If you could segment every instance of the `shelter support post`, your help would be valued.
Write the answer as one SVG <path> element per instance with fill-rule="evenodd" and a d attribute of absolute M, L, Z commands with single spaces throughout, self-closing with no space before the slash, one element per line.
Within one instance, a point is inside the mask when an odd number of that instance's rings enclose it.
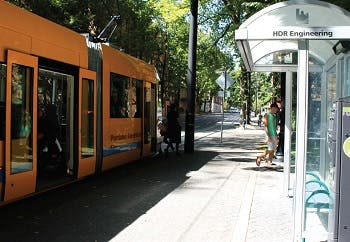
<path fill-rule="evenodd" d="M 304 207 L 305 193 L 305 186 L 306 162 L 307 140 L 308 94 L 308 78 L 309 74 L 308 65 L 309 54 L 308 47 L 308 40 L 298 40 L 298 67 L 297 90 L 297 106 L 296 129 L 296 154 L 295 169 L 294 208 L 294 241 L 303 241 L 304 221 L 304 217 L 305 211 Z"/>
<path fill-rule="evenodd" d="M 291 152 L 291 148 L 292 126 L 292 93 L 293 79 L 292 74 L 294 74 L 290 71 L 286 72 L 285 98 L 284 107 L 285 117 L 284 140 L 284 191 L 285 195 L 289 197 L 291 196 L 290 191 L 291 186 L 290 185 L 290 174 Z"/>

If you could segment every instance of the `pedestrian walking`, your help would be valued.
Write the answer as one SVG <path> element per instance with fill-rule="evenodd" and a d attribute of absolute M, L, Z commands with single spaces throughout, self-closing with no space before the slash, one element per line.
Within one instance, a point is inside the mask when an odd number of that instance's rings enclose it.
<path fill-rule="evenodd" d="M 261 113 L 259 113 L 258 118 L 258 126 L 261 127 L 262 121 L 262 117 L 263 117 Z"/>
<path fill-rule="evenodd" d="M 180 125 L 178 120 L 179 116 L 179 114 L 176 108 L 175 104 L 170 104 L 170 109 L 167 115 L 167 132 L 166 136 L 167 140 L 167 147 L 165 150 L 166 154 L 167 153 L 169 148 L 173 149 L 174 151 L 173 143 L 175 143 L 176 153 L 177 154 L 179 154 L 179 145 L 181 142 L 181 125 Z"/>
<path fill-rule="evenodd" d="M 244 131 L 246 128 L 246 120 L 247 119 L 243 118 L 242 124 Z"/>
<path fill-rule="evenodd" d="M 267 167 L 271 167 L 272 165 L 272 161 L 275 155 L 276 149 L 278 144 L 277 123 L 277 116 L 276 114 L 279 110 L 278 104 L 274 102 L 270 105 L 270 109 L 264 116 L 264 128 L 267 138 L 267 147 L 266 149 L 261 155 L 257 156 L 256 161 L 256 165 L 260 167 L 261 161 L 265 160 L 267 163 Z"/>

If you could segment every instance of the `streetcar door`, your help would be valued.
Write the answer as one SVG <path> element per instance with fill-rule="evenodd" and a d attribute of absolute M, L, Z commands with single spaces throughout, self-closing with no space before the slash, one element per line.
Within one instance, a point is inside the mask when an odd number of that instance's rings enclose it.
<path fill-rule="evenodd" d="M 36 182 L 37 163 L 36 154 L 36 117 L 38 64 L 38 59 L 32 56 L 14 51 L 8 50 L 7 57 L 7 73 L 6 96 L 6 120 L 5 143 L 5 187 L 4 200 L 6 201 L 18 198 L 26 195 L 35 192 Z"/>
<path fill-rule="evenodd" d="M 79 120 L 78 128 L 79 132 L 78 135 L 78 153 L 79 160 L 78 171 L 78 177 L 82 177 L 91 174 L 95 173 L 96 159 L 96 73 L 85 69 L 80 69 L 79 80 Z"/>
<path fill-rule="evenodd" d="M 151 139 L 152 135 L 151 133 L 152 113 L 152 106 L 151 99 L 152 101 L 151 84 L 147 82 L 145 83 L 144 92 L 144 98 L 143 127 L 143 145 L 142 156 L 146 156 L 150 155 L 151 151 Z"/>
<path fill-rule="evenodd" d="M 151 154 L 152 153 L 156 152 L 157 147 L 156 123 L 157 117 L 157 107 L 156 103 L 157 97 L 156 90 L 156 86 L 153 84 L 147 82 L 145 83 L 144 92 L 144 103 L 143 130 L 143 149 L 142 154 L 143 156 L 147 156 Z"/>

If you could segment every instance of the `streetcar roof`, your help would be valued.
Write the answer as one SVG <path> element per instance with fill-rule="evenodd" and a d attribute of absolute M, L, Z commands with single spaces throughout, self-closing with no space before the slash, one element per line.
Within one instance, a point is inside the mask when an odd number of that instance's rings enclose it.
<path fill-rule="evenodd" d="M 73 31 L 65 27 L 59 25 L 51 21 L 16 6 L 5 1 L 0 1 L 0 29 L 2 33 L 2 37 L 7 41 L 0 41 L 0 49 L 1 53 L 5 53 L 7 49 L 11 49 L 25 53 L 41 56 L 63 62 L 82 67 L 87 68 L 88 64 L 87 49 L 84 37 Z M 5 57 L 1 56 L 0 61 Z"/>

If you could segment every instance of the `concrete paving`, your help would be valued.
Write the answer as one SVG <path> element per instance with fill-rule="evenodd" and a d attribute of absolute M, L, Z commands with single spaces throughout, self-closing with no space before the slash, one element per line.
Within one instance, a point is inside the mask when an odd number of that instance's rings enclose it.
<path fill-rule="evenodd" d="M 112 242 L 127 241 L 159 242 L 182 241 L 239 242 L 243 241 L 254 242 L 285 242 L 292 241 L 292 199 L 284 196 L 283 187 L 283 163 L 275 162 L 274 168 L 266 168 L 264 163 L 258 168 L 255 163 L 256 156 L 260 153 L 264 139 L 264 134 L 262 128 L 252 125 L 247 125 L 246 129 L 239 127 L 234 128 L 232 125 L 224 129 L 222 143 L 221 142 L 221 132 L 213 132 L 195 141 L 195 154 L 184 154 L 177 156 L 171 152 L 165 159 L 175 159 L 179 162 L 188 163 L 198 159 L 204 159 L 203 155 L 210 154 L 211 158 L 198 169 L 187 172 L 185 181 L 113 238 Z"/>

